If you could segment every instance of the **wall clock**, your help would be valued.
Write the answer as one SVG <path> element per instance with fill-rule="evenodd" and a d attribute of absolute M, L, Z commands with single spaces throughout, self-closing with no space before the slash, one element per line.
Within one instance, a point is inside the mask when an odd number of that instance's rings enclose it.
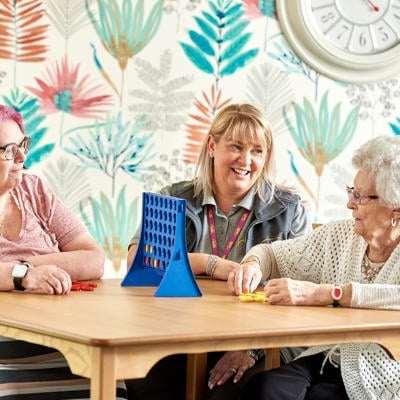
<path fill-rule="evenodd" d="M 291 47 L 299 57 L 317 71 L 333 79 L 345 82 L 360 83 L 372 82 L 391 78 L 400 75 L 400 0 L 275 0 L 281 29 Z"/>

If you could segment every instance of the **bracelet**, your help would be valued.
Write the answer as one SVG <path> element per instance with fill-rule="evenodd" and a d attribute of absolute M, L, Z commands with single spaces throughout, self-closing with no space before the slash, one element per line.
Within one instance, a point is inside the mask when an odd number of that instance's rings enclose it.
<path fill-rule="evenodd" d="M 261 266 L 261 262 L 259 258 L 257 256 L 253 255 L 250 256 L 244 259 L 240 262 L 240 265 L 250 262 L 255 262 L 260 266 Z"/>
<path fill-rule="evenodd" d="M 220 257 L 214 255 L 210 255 L 206 266 L 206 275 L 213 277 L 216 269 L 217 263 L 219 261 Z"/>
<path fill-rule="evenodd" d="M 251 349 L 250 350 L 246 350 L 246 353 L 247 355 L 255 360 L 255 362 L 259 361 L 259 360 L 262 356 L 264 352 L 263 349 L 254 349 L 256 350 Z"/>

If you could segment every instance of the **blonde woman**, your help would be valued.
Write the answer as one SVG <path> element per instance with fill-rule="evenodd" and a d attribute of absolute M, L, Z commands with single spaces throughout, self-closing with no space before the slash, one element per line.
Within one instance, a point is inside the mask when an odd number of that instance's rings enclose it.
<path fill-rule="evenodd" d="M 203 142 L 198 162 L 196 176 L 193 180 L 176 183 L 162 189 L 159 193 L 186 199 L 186 237 L 190 263 L 195 275 L 207 274 L 217 279 L 226 280 L 230 272 L 238 267 L 238 263 L 250 248 L 259 243 L 266 243 L 298 237 L 312 229 L 299 196 L 291 190 L 277 184 L 273 137 L 270 125 L 261 111 L 249 104 L 232 104 L 222 109 L 216 116 Z M 239 382 L 247 370 L 253 367 L 262 356 L 262 352 L 255 349 L 247 351 L 237 351 L 220 354 L 209 355 L 211 369 L 207 386 L 214 393 L 207 393 L 213 398 L 233 399 L 239 385 L 221 388 L 226 382 Z M 138 231 L 131 243 L 127 263 L 131 264 L 139 238 Z M 163 399 L 171 398 L 177 399 L 177 392 L 168 397 L 171 386 L 166 378 Z M 158 374 L 168 376 L 168 372 Z M 150 384 L 152 391 L 155 386 Z"/>

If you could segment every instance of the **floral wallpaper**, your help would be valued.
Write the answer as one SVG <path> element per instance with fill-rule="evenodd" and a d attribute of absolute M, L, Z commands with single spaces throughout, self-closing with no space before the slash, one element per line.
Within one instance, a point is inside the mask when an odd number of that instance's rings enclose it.
<path fill-rule="evenodd" d="M 365 141 L 379 134 L 400 134 L 400 93 L 399 76 L 387 81 L 357 85 L 332 80 L 311 69 L 289 47 L 282 34 L 274 0 L 0 0 L 0 101 L 22 112 L 28 134 L 33 138 L 27 162 L 28 172 L 39 175 L 82 220 L 92 235 L 105 249 L 107 257 L 106 276 L 119 277 L 126 273 L 125 259 L 130 238 L 140 225 L 142 191 L 156 191 L 166 184 L 194 177 L 196 161 L 202 139 L 218 110 L 233 102 L 250 102 L 264 111 L 271 122 L 275 139 L 279 181 L 296 186 L 314 222 L 347 217 L 345 185 L 352 185 L 353 173 L 350 163 L 352 151 Z"/>

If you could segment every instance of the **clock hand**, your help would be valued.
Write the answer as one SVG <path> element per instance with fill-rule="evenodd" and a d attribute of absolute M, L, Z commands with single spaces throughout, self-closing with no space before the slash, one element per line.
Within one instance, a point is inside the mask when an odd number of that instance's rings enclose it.
<path fill-rule="evenodd" d="M 372 7 L 373 11 L 378 12 L 379 12 L 379 7 L 374 4 L 371 0 L 367 0 L 367 3 Z"/>

